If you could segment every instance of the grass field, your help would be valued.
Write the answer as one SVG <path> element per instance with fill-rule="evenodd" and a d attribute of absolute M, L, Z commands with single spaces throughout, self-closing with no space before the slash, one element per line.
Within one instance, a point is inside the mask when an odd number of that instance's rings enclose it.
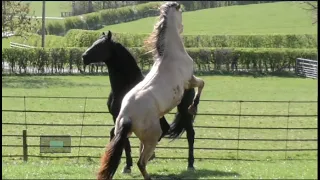
<path fill-rule="evenodd" d="M 71 5 L 71 1 L 46 1 L 46 16 L 49 17 L 61 17 L 61 12 L 70 12 L 72 8 Z M 29 3 L 30 3 L 30 14 L 34 13 L 32 12 L 34 11 L 36 16 L 39 17 L 43 16 L 42 15 L 42 1 L 25 1 Z"/>
<path fill-rule="evenodd" d="M 317 26 L 312 24 L 312 15 L 308 12 L 302 9 L 303 5 L 298 2 L 278 2 L 276 3 L 254 4 L 251 5 L 214 8 L 183 13 L 184 34 L 191 34 L 195 35 L 200 34 L 207 34 L 209 35 L 214 34 L 225 35 L 239 34 L 243 35 L 252 34 L 317 34 Z M 116 32 L 139 33 L 149 33 L 152 31 L 154 23 L 156 22 L 155 17 L 150 17 L 135 21 L 107 26 L 100 30 L 105 31 L 110 30 Z"/>
<path fill-rule="evenodd" d="M 164 179 L 168 180 L 187 179 L 317 179 L 317 161 L 290 161 L 268 162 L 251 162 L 209 161 L 205 161 L 197 163 L 198 170 L 195 172 L 190 172 L 186 171 L 186 162 L 177 160 L 154 160 L 149 163 L 148 170 L 154 179 Z M 18 162 L 14 163 L 2 163 L 2 178 L 29 179 L 94 179 L 97 167 L 97 162 L 84 162 L 78 163 L 74 160 L 70 160 L 66 162 L 52 161 L 33 161 L 26 163 Z M 114 177 L 116 179 L 143 179 L 137 167 L 133 166 L 131 175 L 120 175 L 121 166 Z"/>
<path fill-rule="evenodd" d="M 301 159 L 284 161 L 276 160 L 285 158 L 285 152 L 261 151 L 263 152 L 239 151 L 239 158 L 262 160 L 252 162 L 231 160 L 223 161 L 195 160 L 195 165 L 198 170 L 194 173 L 185 171 L 187 164 L 186 160 L 163 160 L 157 159 L 149 163 L 148 170 L 158 179 L 168 179 L 191 178 L 198 179 L 219 178 L 243 178 L 247 179 L 268 178 L 317 178 L 317 165 L 315 160 L 309 161 L 303 159 L 316 159 L 317 154 L 313 151 L 303 152 L 295 151 L 286 153 L 289 159 Z M 248 100 L 317 100 L 317 81 L 309 79 L 266 77 L 262 78 L 219 76 L 203 76 L 206 86 L 201 99 Z M 33 96 L 31 95 L 54 96 L 107 97 L 110 89 L 108 76 L 51 76 L 13 77 L 3 76 L 2 81 L 2 95 L 8 95 Z M 63 159 L 49 161 L 45 159 L 30 158 L 29 163 L 23 163 L 19 160 L 12 158 L 3 158 L 2 162 L 3 178 L 94 178 L 98 167 L 98 159 L 92 158 L 80 159 L 78 164 L 76 159 Z M 27 123 L 57 123 L 112 124 L 111 116 L 107 114 L 79 114 L 59 114 L 27 113 Z M 26 110 L 48 110 L 83 111 L 85 99 L 26 99 Z M 288 104 L 270 103 L 243 103 L 241 107 L 241 114 L 288 114 Z M 60 134 L 81 135 L 81 127 L 59 126 L 27 126 L 28 135 L 45 135 Z M 261 117 L 241 117 L 241 127 L 286 127 L 288 118 L 284 117 L 279 118 Z M 201 102 L 199 106 L 199 113 L 239 113 L 239 103 Z M 239 117 L 211 116 L 197 116 L 195 126 L 238 126 Z M 259 130 L 241 129 L 239 138 L 270 138 L 285 139 L 287 135 L 286 130 Z M 234 129 L 211 129 L 195 128 L 197 138 L 201 137 L 224 138 L 237 138 L 238 130 Z M 239 148 L 281 149 L 286 147 L 286 143 L 277 141 L 239 141 Z M 236 151 L 201 150 L 195 149 L 195 158 L 207 157 L 236 159 L 237 155 Z M 237 148 L 237 141 L 211 140 L 198 140 L 195 141 L 195 148 L 212 147 Z M 296 104 L 290 103 L 290 114 L 317 114 L 317 104 Z M 290 118 L 288 127 L 317 127 L 317 118 Z M 157 148 L 156 157 L 187 157 L 187 149 L 166 149 Z M 316 130 L 289 130 L 287 138 L 294 139 L 304 138 L 317 139 Z M 96 100 L 88 99 L 85 107 L 85 111 L 107 111 L 105 98 Z M 24 109 L 23 99 L 2 98 L 2 109 Z M 82 135 L 109 135 L 110 127 L 96 127 L 88 126 L 82 128 Z M 103 148 L 95 149 L 83 148 L 79 151 L 75 147 L 70 154 L 58 154 L 66 155 L 99 156 L 103 152 Z M 2 112 L 2 122 L 25 122 L 24 113 L 18 113 Z M 317 148 L 317 143 L 310 141 L 302 142 L 288 141 L 287 148 Z M 109 140 L 104 138 L 83 138 L 80 145 L 91 145 L 104 146 Z M 141 178 L 134 159 L 133 175 L 122 175 L 123 160 L 114 178 Z M 187 139 L 181 139 L 171 142 L 164 138 L 157 147 L 171 146 L 187 147 Z M 3 125 L 3 134 L 21 134 L 24 126 L 13 126 Z M 2 144 L 14 144 L 21 145 L 21 138 L 2 136 Z M 2 154 L 22 154 L 22 148 L 2 147 Z M 28 151 L 29 155 L 39 155 L 39 147 L 29 147 Z M 35 145 L 39 144 L 39 138 L 29 137 L 27 145 Z M 72 138 L 72 145 L 79 145 L 80 138 Z M 138 143 L 136 138 L 132 138 L 131 144 L 136 147 Z M 172 121 L 174 115 L 167 115 L 168 122 Z M 133 156 L 137 156 L 137 148 L 133 148 Z"/>

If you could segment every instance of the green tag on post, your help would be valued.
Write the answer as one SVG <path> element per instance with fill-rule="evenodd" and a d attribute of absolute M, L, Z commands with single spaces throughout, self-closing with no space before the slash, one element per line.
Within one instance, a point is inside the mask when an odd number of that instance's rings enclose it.
<path fill-rule="evenodd" d="M 63 148 L 64 142 L 62 141 L 50 141 L 50 147 L 55 148 Z"/>

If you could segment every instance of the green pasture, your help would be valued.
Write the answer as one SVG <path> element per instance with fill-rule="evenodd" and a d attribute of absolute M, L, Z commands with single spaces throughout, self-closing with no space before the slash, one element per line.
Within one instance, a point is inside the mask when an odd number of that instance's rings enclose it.
<path fill-rule="evenodd" d="M 196 179 L 221 178 L 242 178 L 247 179 L 270 178 L 274 179 L 283 178 L 317 178 L 317 165 L 315 160 L 306 159 L 317 159 L 317 151 L 288 151 L 287 153 L 279 151 L 240 151 L 224 150 L 205 150 L 195 149 L 195 158 L 203 158 L 207 157 L 233 159 L 239 158 L 244 159 L 263 160 L 261 161 L 243 161 L 231 160 L 227 161 L 211 160 L 195 160 L 196 172 L 186 172 L 187 160 L 168 160 L 156 159 L 148 164 L 148 171 L 158 179 L 176 179 L 192 178 Z M 206 83 L 201 99 L 240 100 L 283 100 L 287 101 L 304 100 L 317 101 L 317 80 L 298 78 L 262 77 L 264 78 L 220 76 L 202 76 Z M 110 90 L 109 80 L 107 76 L 27 76 L 20 77 L 2 76 L 2 95 L 33 96 L 56 96 L 107 97 Z M 99 160 L 95 158 L 80 158 L 78 164 L 76 159 L 57 159 L 50 161 L 44 158 L 29 158 L 29 163 L 22 163 L 20 158 L 2 158 L 2 178 L 95 178 L 95 173 L 99 165 Z M 196 138 L 237 138 L 239 132 L 239 138 L 284 139 L 317 139 L 317 130 L 270 130 L 240 129 L 213 129 L 195 128 Z M 208 140 L 196 139 L 195 148 L 211 147 L 226 148 L 263 149 L 316 149 L 318 144 L 314 141 L 242 141 L 230 140 Z M 108 111 L 106 105 L 106 98 L 96 99 L 25 99 L 26 110 L 99 111 Z M 26 113 L 26 123 L 97 124 L 113 124 L 110 114 L 62 114 Z M 313 128 L 317 127 L 317 117 L 275 117 L 240 117 L 240 127 L 309 127 Z M 99 136 L 108 136 L 110 127 L 84 126 L 81 134 L 81 126 L 74 127 L 68 126 L 27 126 L 28 135 L 62 135 L 67 134 L 75 136 L 84 135 Z M 241 114 L 267 114 L 288 115 L 288 103 L 241 103 Z M 98 149 L 86 148 L 75 148 L 68 154 L 42 154 L 46 156 L 100 156 L 109 140 L 105 138 L 82 138 L 81 145 L 93 145 L 103 147 Z M 239 127 L 239 117 L 203 115 L 198 115 L 195 121 L 195 126 L 216 126 Z M 222 113 L 227 114 L 240 112 L 240 105 L 236 102 L 208 102 L 202 101 L 199 105 L 199 113 Z M 310 115 L 317 114 L 317 104 L 289 103 L 289 114 L 305 114 Z M 181 157 L 186 158 L 188 153 L 187 149 L 170 149 L 156 148 L 156 157 Z M 23 99 L 2 98 L 2 109 L 10 109 L 21 110 L 25 108 Z M 2 112 L 2 123 L 12 122 L 25 123 L 25 113 Z M 167 139 L 163 139 L 157 147 L 187 147 L 187 141 L 184 134 L 182 139 L 171 142 Z M 3 135 L 14 134 L 21 135 L 26 126 L 10 125 L 3 125 Z M 134 159 L 133 175 L 122 175 L 121 171 L 125 161 L 123 160 L 114 178 L 141 178 Z M 22 155 L 22 147 L 2 147 L 2 155 Z M 12 144 L 21 145 L 23 140 L 19 137 L 2 137 L 2 144 Z M 134 135 L 131 139 L 133 157 L 138 155 L 138 142 Z M 28 137 L 28 145 L 39 145 L 39 137 Z M 39 147 L 29 147 L 28 151 L 29 155 L 39 155 Z M 80 145 L 80 138 L 72 138 L 72 145 Z M 165 116 L 170 123 L 173 119 L 173 115 L 169 114 Z M 286 157 L 290 160 L 285 161 L 279 160 Z M 176 112 L 175 108 L 172 112 Z"/>
<path fill-rule="evenodd" d="M 278 2 L 276 3 L 252 4 L 251 5 L 214 8 L 188 12 L 184 12 L 183 14 L 184 34 L 193 35 L 204 34 L 213 35 L 211 34 L 226 35 L 239 35 L 262 34 L 313 34 L 317 33 L 317 26 L 312 24 L 312 14 L 303 9 L 304 5 L 299 2 Z M 137 33 L 151 33 L 151 32 L 156 21 L 156 17 L 150 17 L 135 21 L 113 25 L 107 26 L 99 31 L 105 31 L 110 30 L 114 32 Z"/>
<path fill-rule="evenodd" d="M 68 12 L 72 10 L 71 3 L 71 1 L 46 1 L 46 16 L 49 17 L 61 17 L 61 12 Z M 26 1 L 24 2 L 30 3 L 30 13 L 31 15 L 34 11 L 35 12 L 35 16 L 40 17 L 42 16 L 42 6 L 43 2 L 41 1 Z"/>

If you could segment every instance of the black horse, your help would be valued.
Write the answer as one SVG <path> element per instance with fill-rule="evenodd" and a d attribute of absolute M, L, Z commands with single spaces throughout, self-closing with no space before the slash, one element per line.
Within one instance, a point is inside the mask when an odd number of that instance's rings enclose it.
<path fill-rule="evenodd" d="M 106 36 L 103 32 L 101 37 L 93 43 L 94 44 L 85 51 L 82 56 L 84 64 L 87 65 L 91 63 L 103 62 L 107 65 L 111 87 L 111 91 L 108 98 L 107 105 L 115 123 L 115 121 L 121 108 L 121 101 L 128 91 L 129 91 L 138 83 L 143 80 L 144 76 L 139 68 L 135 59 L 129 51 L 119 43 L 114 41 L 112 38 L 112 34 L 109 30 Z M 165 117 L 160 118 L 160 122 L 163 133 L 159 140 L 164 136 L 167 135 L 171 138 L 176 138 L 182 135 L 186 130 L 189 147 L 188 170 L 194 170 L 194 162 L 193 149 L 195 133 L 193 127 L 193 122 L 195 117 L 188 112 L 188 107 L 192 104 L 195 93 L 195 89 L 188 89 L 190 90 L 185 90 L 183 98 L 181 102 L 177 107 L 178 111 L 175 116 L 174 122 L 170 125 L 166 121 Z M 130 173 L 132 164 L 130 141 L 127 138 L 125 147 L 126 161 L 126 165 L 123 170 L 123 173 Z M 114 128 L 111 129 L 110 134 L 111 140 L 114 135 Z M 195 105 L 197 105 L 196 101 Z"/>

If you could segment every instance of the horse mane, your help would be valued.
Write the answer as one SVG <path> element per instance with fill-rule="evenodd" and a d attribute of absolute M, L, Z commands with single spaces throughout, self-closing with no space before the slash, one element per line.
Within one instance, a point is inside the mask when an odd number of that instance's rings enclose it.
<path fill-rule="evenodd" d="M 141 73 L 141 69 L 138 66 L 137 61 L 127 48 L 122 45 L 121 43 L 113 41 L 114 47 L 113 49 L 117 55 L 119 59 L 123 60 L 121 61 L 126 61 L 125 63 L 121 62 L 121 66 L 122 64 L 124 68 L 127 67 L 126 70 L 128 70 L 127 73 L 128 72 L 132 72 L 132 70 L 134 70 L 138 73 Z M 129 68 L 131 70 L 129 71 Z"/>
<path fill-rule="evenodd" d="M 106 64 L 108 68 L 109 78 L 110 79 L 111 91 L 113 93 L 113 97 L 119 97 L 119 92 L 121 98 L 122 92 L 126 91 L 127 88 L 130 88 L 132 84 L 135 84 L 135 82 L 140 82 L 143 78 L 144 77 L 141 70 L 138 65 L 135 58 L 134 57 L 127 48 L 125 48 L 122 44 L 117 42 L 111 39 L 112 47 L 111 51 L 113 51 L 111 59 L 106 61 Z"/>
<path fill-rule="evenodd" d="M 164 45 L 164 40 L 167 24 L 167 19 L 168 11 L 171 7 L 175 7 L 178 11 L 180 8 L 180 4 L 179 4 L 175 2 L 170 2 L 166 3 L 160 7 L 160 14 L 158 18 L 159 19 L 157 23 L 155 24 L 153 32 L 150 35 L 144 42 L 144 45 L 147 50 L 149 50 L 148 53 L 151 52 L 152 52 L 154 56 L 158 57 L 162 57 L 163 55 L 165 44 Z"/>

